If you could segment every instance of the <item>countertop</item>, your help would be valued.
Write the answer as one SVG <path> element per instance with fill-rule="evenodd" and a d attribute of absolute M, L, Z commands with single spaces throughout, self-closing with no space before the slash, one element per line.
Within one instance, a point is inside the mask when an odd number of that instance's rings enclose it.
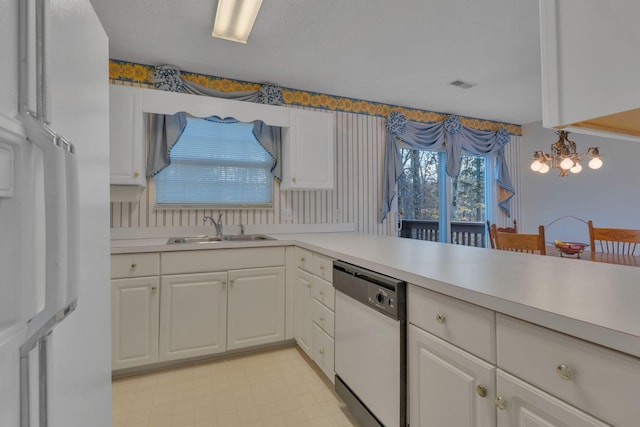
<path fill-rule="evenodd" d="M 112 241 L 112 254 L 123 253 L 266 246 L 296 245 L 400 279 L 412 284 L 441 293 L 611 348 L 640 357 L 640 268 L 591 262 L 583 262 L 557 257 L 523 254 L 472 247 L 358 233 L 308 233 L 272 235 L 277 241 L 218 243 L 211 245 L 165 245 L 167 239 L 142 239 L 127 241 Z"/>

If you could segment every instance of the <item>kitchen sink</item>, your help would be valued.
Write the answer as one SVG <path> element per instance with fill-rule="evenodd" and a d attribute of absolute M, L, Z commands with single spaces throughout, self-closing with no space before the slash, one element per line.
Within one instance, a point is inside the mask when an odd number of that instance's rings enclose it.
<path fill-rule="evenodd" d="M 223 240 L 228 241 L 255 241 L 274 240 L 274 239 L 265 235 L 261 234 L 247 234 L 245 235 L 233 235 L 225 236 L 224 235 Z"/>
<path fill-rule="evenodd" d="M 166 244 L 193 244 L 214 243 L 218 243 L 222 241 L 222 239 L 218 237 L 212 236 L 194 236 L 190 237 L 184 237 L 170 238 Z"/>
<path fill-rule="evenodd" d="M 184 237 L 170 238 L 166 244 L 205 244 L 209 243 L 232 242 L 262 241 L 269 240 L 273 240 L 275 239 L 262 234 L 247 234 L 245 235 L 230 235 L 221 237 L 211 236 L 198 236 Z"/>

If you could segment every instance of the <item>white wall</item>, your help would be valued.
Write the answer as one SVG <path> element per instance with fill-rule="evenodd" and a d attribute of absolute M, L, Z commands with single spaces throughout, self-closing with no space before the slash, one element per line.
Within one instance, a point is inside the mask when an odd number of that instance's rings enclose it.
<path fill-rule="evenodd" d="M 610 139 L 574 133 L 570 133 L 570 139 L 574 141 L 580 153 L 592 146 L 600 147 L 604 164 L 600 170 L 592 170 L 587 165 L 588 161 L 582 161 L 583 171 L 577 175 L 570 174 L 566 177 L 559 177 L 557 170 L 553 169 L 544 175 L 530 171 L 529 167 L 534 150 L 543 150 L 549 152 L 550 147 L 558 138 L 554 131 L 543 128 L 541 122 L 523 125 L 522 145 L 520 151 L 521 183 L 519 228 L 523 232 L 535 232 L 538 225 L 546 225 L 563 216 L 574 216 L 585 221 L 592 220 L 596 226 L 640 229 L 640 144 L 628 141 Z M 574 218 L 564 218 L 546 228 L 546 241 L 555 240 L 589 242 L 587 225 Z"/>

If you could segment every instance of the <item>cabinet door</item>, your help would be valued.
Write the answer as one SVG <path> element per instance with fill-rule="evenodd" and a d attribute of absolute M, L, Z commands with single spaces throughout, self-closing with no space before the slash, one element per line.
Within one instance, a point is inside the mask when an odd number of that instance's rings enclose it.
<path fill-rule="evenodd" d="M 328 113 L 298 109 L 291 109 L 290 128 L 283 128 L 283 175 L 280 189 L 332 189 L 334 177 L 334 116 Z"/>
<path fill-rule="evenodd" d="M 112 335 L 112 370 L 144 365 L 158 361 L 158 339 L 159 301 L 158 288 L 160 279 L 156 276 L 111 280 L 111 313 Z"/>
<path fill-rule="evenodd" d="M 280 267 L 261 268 L 229 271 L 228 316 L 228 331 L 227 346 L 229 350 L 276 342 L 284 340 L 285 324 L 285 267 Z"/>
<path fill-rule="evenodd" d="M 411 426 L 430 427 L 465 427 L 478 426 L 487 427 L 495 425 L 495 408 L 493 400 L 495 393 L 495 367 L 488 363 L 410 324 L 409 329 L 409 358 L 410 422 Z"/>
<path fill-rule="evenodd" d="M 146 187 L 145 168 L 145 158 L 146 146 L 143 115 L 141 105 L 140 88 L 110 85 L 110 161 L 111 185 L 132 185 Z"/>
<path fill-rule="evenodd" d="M 296 271 L 295 283 L 294 336 L 299 346 L 311 357 L 312 357 L 312 285 L 313 276 L 309 273 L 298 268 Z"/>
<path fill-rule="evenodd" d="M 172 360 L 218 353 L 226 351 L 227 283 L 227 273 L 203 273 L 197 274 L 174 275 L 162 277 L 161 285 L 160 336 L 160 360 Z"/>
<path fill-rule="evenodd" d="M 527 383 L 498 369 L 497 374 L 497 391 L 496 406 L 498 406 L 497 421 L 497 427 L 604 427 L 608 425 Z"/>

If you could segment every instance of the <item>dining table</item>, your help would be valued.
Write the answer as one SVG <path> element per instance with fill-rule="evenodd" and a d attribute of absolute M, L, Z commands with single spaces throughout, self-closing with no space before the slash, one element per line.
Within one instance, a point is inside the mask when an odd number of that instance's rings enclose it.
<path fill-rule="evenodd" d="M 640 267 L 640 255 L 633 255 L 621 253 L 612 253 L 592 251 L 585 250 L 581 253 L 575 254 L 563 254 L 553 245 L 546 245 L 546 255 L 560 257 L 568 259 L 572 259 L 589 261 L 631 266 Z"/>

